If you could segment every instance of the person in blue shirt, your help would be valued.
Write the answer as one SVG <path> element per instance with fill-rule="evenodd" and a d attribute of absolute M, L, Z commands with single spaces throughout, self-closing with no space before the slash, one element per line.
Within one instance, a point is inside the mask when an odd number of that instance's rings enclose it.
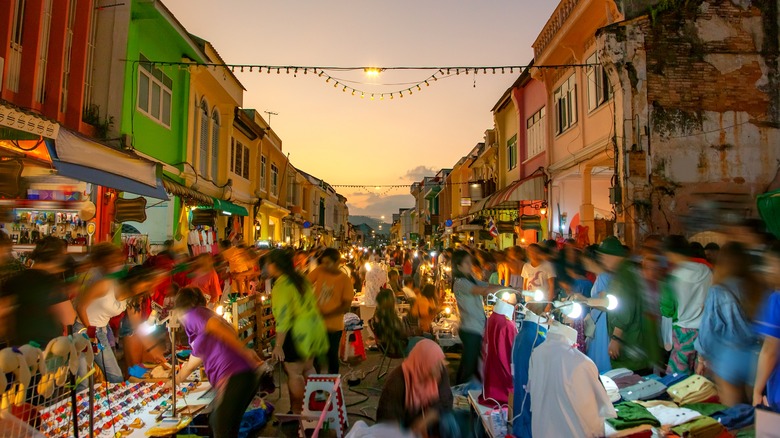
<path fill-rule="evenodd" d="M 755 370 L 761 345 L 760 340 L 752 325 L 763 295 L 763 286 L 752 270 L 749 258 L 743 245 L 732 241 L 722 247 L 714 273 L 713 286 L 709 287 L 698 335 L 693 345 L 699 355 L 699 360 L 695 374 L 703 375 L 706 369 L 710 370 L 717 387 L 721 403 L 730 407 L 743 402 L 750 393 L 746 392 L 746 387 L 751 387 L 755 379 Z"/>
<path fill-rule="evenodd" d="M 762 311 L 756 321 L 755 327 L 757 332 L 765 337 L 759 356 L 753 393 L 753 405 L 759 405 L 764 404 L 775 410 L 780 409 L 780 363 L 777 358 L 780 353 L 780 244 L 776 243 L 764 254 L 764 270 L 767 284 L 773 291 L 762 307 Z"/>

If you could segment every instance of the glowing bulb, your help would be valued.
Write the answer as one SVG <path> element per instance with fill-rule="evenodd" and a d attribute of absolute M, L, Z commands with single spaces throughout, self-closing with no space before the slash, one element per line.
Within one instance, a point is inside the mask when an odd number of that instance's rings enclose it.
<path fill-rule="evenodd" d="M 380 68 L 370 67 L 366 67 L 368 68 L 364 68 L 364 71 L 367 76 L 372 77 L 377 77 L 381 73 L 381 69 Z"/>
<path fill-rule="evenodd" d="M 224 313 L 224 307 L 221 305 L 220 305 L 216 308 L 215 313 L 218 315 L 222 316 Z"/>
<path fill-rule="evenodd" d="M 420 85 L 417 85 L 417 86 L 418 91 L 422 90 L 421 89 Z"/>
<path fill-rule="evenodd" d="M 535 301 L 542 301 L 545 299 L 545 295 L 544 292 L 538 289 L 537 289 L 534 293 L 533 297 Z"/>
<path fill-rule="evenodd" d="M 138 331 L 143 335 L 148 335 L 150 334 L 154 331 L 156 326 L 145 321 L 139 326 Z"/>
<path fill-rule="evenodd" d="M 521 243 L 526 243 L 526 239 L 524 237 L 520 239 Z"/>
<path fill-rule="evenodd" d="M 563 309 L 564 314 L 568 317 L 572 319 L 576 319 L 581 317 L 583 313 L 583 309 L 582 305 L 576 302 L 574 302 L 569 305 L 566 305 Z"/>
<path fill-rule="evenodd" d="M 414 254 L 414 258 L 418 258 L 418 254 L 416 251 Z"/>
<path fill-rule="evenodd" d="M 365 266 L 366 271 L 371 271 L 371 267 L 370 263 L 366 262 L 368 263 L 365 263 L 364 268 Z"/>
<path fill-rule="evenodd" d="M 546 215 L 547 213 L 547 209 L 546 207 L 542 207 L 539 209 L 540 215 Z"/>
<path fill-rule="evenodd" d="M 617 308 L 618 306 L 618 298 L 611 294 L 608 294 L 607 297 L 609 303 L 607 307 L 607 310 L 613 310 Z"/>
<path fill-rule="evenodd" d="M 509 292 L 504 292 L 501 297 L 502 300 L 507 301 L 510 299 L 511 295 Z"/>
<path fill-rule="evenodd" d="M 449 307 L 445 307 L 444 312 L 445 314 L 450 315 L 452 313 L 452 309 Z"/>
<path fill-rule="evenodd" d="M 433 250 L 430 254 L 431 257 L 436 257 L 436 252 L 434 251 Z"/>

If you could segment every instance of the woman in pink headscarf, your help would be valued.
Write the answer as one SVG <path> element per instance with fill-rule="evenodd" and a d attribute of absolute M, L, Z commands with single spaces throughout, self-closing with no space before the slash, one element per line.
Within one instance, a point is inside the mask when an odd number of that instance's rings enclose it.
<path fill-rule="evenodd" d="M 420 437 L 460 437 L 457 426 L 452 427 L 453 396 L 451 391 L 444 353 L 434 341 L 423 339 L 416 343 L 403 363 L 388 375 L 378 403 L 376 419 L 377 423 L 383 422 L 399 424 L 403 428 Z"/>

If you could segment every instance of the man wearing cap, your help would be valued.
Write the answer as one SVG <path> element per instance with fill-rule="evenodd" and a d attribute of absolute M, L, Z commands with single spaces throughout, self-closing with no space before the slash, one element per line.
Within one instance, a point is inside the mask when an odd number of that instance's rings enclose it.
<path fill-rule="evenodd" d="M 619 303 L 616 309 L 609 311 L 608 316 L 608 331 L 610 338 L 608 350 L 613 368 L 627 368 L 634 371 L 651 369 L 657 360 L 657 349 L 656 330 L 651 321 L 645 314 L 644 303 L 640 278 L 633 263 L 627 259 L 629 253 L 617 238 L 610 236 L 605 239 L 598 248 L 599 257 L 604 268 L 614 274 L 606 291 L 615 296 Z"/>

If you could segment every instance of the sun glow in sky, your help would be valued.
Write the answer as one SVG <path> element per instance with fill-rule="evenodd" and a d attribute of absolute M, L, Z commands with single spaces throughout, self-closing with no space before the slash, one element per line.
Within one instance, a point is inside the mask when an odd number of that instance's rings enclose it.
<path fill-rule="evenodd" d="M 534 57 L 531 45 L 557 4 L 555 0 L 274 0 L 163 0 L 188 31 L 211 42 L 227 63 L 283 65 L 348 66 L 525 65 Z M 243 107 L 275 112 L 270 124 L 283 141 L 283 148 L 295 166 L 332 184 L 362 184 L 370 190 L 336 188 L 349 199 L 350 213 L 374 216 L 389 215 L 413 204 L 408 188 L 373 190 L 375 185 L 411 183 L 442 168 L 449 168 L 472 148 L 493 125 L 491 108 L 519 74 L 460 75 L 441 79 L 405 98 L 374 100 L 345 93 L 314 74 L 235 73 L 246 89 Z M 367 93 L 396 91 L 409 85 L 381 85 L 420 82 L 434 71 L 385 71 L 369 77 L 361 71 L 328 73 Z"/>

